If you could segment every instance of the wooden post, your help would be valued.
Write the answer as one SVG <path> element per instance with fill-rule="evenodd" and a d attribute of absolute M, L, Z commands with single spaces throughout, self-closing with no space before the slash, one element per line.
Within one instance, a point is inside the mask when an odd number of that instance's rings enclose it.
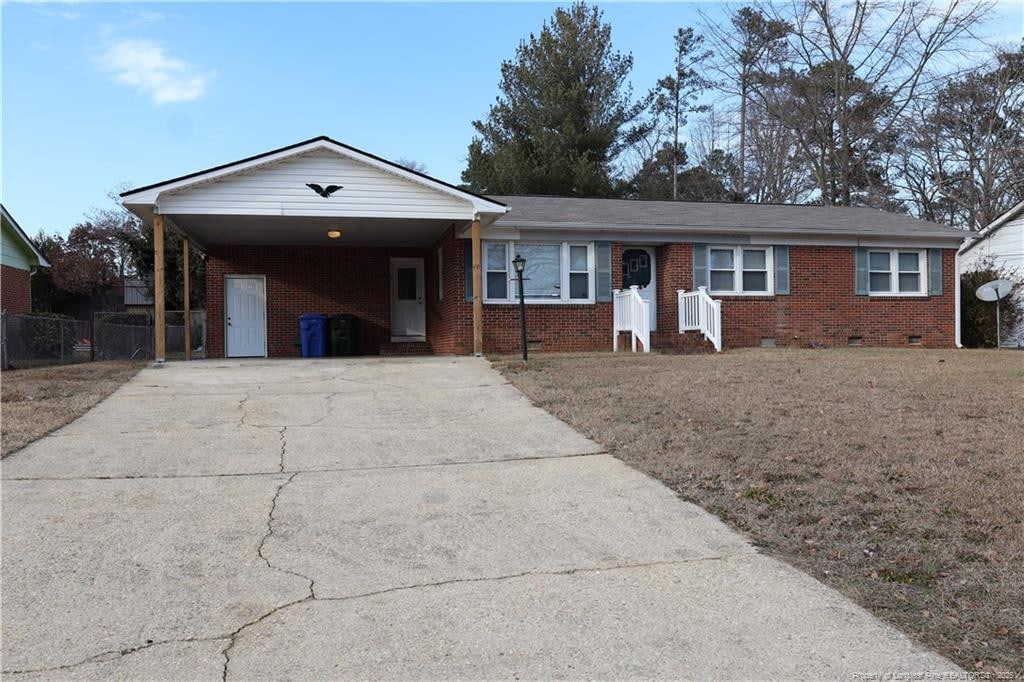
<path fill-rule="evenodd" d="M 481 229 L 479 216 L 474 216 L 471 227 L 472 259 L 473 337 L 473 349 L 474 355 L 480 356 L 483 352 L 482 302 Z"/>
<path fill-rule="evenodd" d="M 183 296 L 184 318 L 184 357 L 186 361 L 191 360 L 191 341 L 190 302 L 190 243 L 188 237 L 183 237 Z"/>
<path fill-rule="evenodd" d="M 154 265 L 154 353 L 156 362 L 162 364 L 165 360 L 165 271 L 164 238 L 164 218 L 160 215 L 155 215 L 153 219 Z"/>

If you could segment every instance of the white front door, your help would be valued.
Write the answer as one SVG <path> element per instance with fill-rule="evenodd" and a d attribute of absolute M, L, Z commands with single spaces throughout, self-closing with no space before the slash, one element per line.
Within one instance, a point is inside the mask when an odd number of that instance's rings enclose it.
<path fill-rule="evenodd" d="M 391 258 L 391 335 L 393 341 L 425 341 L 424 270 L 424 260 L 420 258 Z"/>
<path fill-rule="evenodd" d="M 657 308 L 655 258 L 655 248 L 646 246 L 627 246 L 623 247 L 622 260 L 623 290 L 637 284 L 640 296 L 649 303 L 650 329 L 656 331 Z"/>
<path fill-rule="evenodd" d="M 227 357 L 266 357 L 266 310 L 265 279 L 261 276 L 226 276 L 225 281 L 226 313 L 225 328 L 226 347 L 225 352 Z"/>

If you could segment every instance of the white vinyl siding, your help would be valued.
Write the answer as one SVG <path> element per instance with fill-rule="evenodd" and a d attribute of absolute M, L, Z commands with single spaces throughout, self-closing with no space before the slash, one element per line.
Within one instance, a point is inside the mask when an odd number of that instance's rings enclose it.
<path fill-rule="evenodd" d="M 774 280 L 773 273 L 773 253 L 770 247 L 718 246 L 712 245 L 708 249 L 709 293 L 719 295 L 773 295 Z"/>
<path fill-rule="evenodd" d="M 889 295 L 916 296 L 927 295 L 927 255 L 925 250 L 872 249 L 868 251 L 868 273 L 869 293 L 873 295 Z"/>
<path fill-rule="evenodd" d="M 967 272 L 977 269 L 982 263 L 992 260 L 1000 267 L 1012 270 L 1024 268 L 1024 214 L 1008 221 L 986 236 L 979 242 L 961 255 L 961 272 Z"/>
<path fill-rule="evenodd" d="M 512 261 L 516 255 L 521 255 L 526 261 L 524 272 L 524 295 L 528 303 L 593 303 L 595 298 L 595 255 L 593 243 L 571 243 L 567 242 L 537 243 L 508 241 L 510 242 L 485 242 L 485 303 L 504 303 L 518 301 L 518 287 Z M 504 279 L 506 287 L 496 283 L 499 277 Z"/>
<path fill-rule="evenodd" d="M 470 219 L 474 211 L 471 203 L 336 153 L 320 149 L 210 182 L 166 193 L 159 198 L 160 212 L 167 214 L 269 215 L 358 217 Z M 343 187 L 326 200 L 305 185 L 315 183 L 325 187 L 334 184 Z"/>

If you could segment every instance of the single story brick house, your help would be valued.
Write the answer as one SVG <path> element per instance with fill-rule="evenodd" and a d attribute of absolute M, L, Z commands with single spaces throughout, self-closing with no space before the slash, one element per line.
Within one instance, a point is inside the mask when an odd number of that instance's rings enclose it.
<path fill-rule="evenodd" d="M 175 229 L 206 254 L 207 357 L 298 356 L 298 316 L 304 312 L 347 313 L 356 317 L 356 349 L 359 354 L 516 352 L 519 347 L 518 296 L 512 260 L 519 254 L 526 260 L 524 289 L 530 345 L 552 351 L 609 349 L 620 329 L 640 333 L 640 347 L 675 350 L 713 347 L 849 345 L 952 347 L 957 343 L 957 250 L 964 234 L 958 230 L 874 209 L 521 196 L 481 196 L 322 136 L 280 149 L 123 193 L 124 204 L 153 227 Z M 162 275 L 159 258 L 156 278 L 158 314 L 162 313 Z M 698 304 L 714 311 L 719 327 L 712 329 L 709 315 L 694 313 Z"/>
<path fill-rule="evenodd" d="M 39 267 L 49 267 L 49 262 L 4 206 L 0 206 L 0 231 L 2 238 L 0 245 L 0 310 L 7 313 L 18 314 L 26 314 L 31 312 L 32 305 L 31 286 L 31 273 Z"/>

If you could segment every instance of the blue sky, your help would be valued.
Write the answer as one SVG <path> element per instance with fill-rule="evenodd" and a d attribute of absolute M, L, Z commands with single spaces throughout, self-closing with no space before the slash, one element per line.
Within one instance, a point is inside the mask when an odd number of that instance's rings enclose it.
<path fill-rule="evenodd" d="M 519 40 L 538 30 L 557 4 L 543 3 L 465 3 L 454 4 L 236 3 L 83 3 L 3 4 L 2 9 L 2 200 L 28 233 L 66 231 L 91 207 L 110 205 L 105 194 L 119 184 L 147 184 L 323 134 L 387 158 L 407 158 L 426 164 L 429 174 L 458 183 L 474 118 L 483 117 L 496 96 L 500 62 L 512 56 Z M 633 83 L 637 91 L 645 90 L 671 67 L 674 29 L 698 23 L 698 10 L 723 14 L 726 7 L 711 3 L 609 4 L 602 4 L 617 49 L 634 54 Z M 999 29 L 1021 33 L 1022 4 L 1005 2 L 1000 8 Z"/>

